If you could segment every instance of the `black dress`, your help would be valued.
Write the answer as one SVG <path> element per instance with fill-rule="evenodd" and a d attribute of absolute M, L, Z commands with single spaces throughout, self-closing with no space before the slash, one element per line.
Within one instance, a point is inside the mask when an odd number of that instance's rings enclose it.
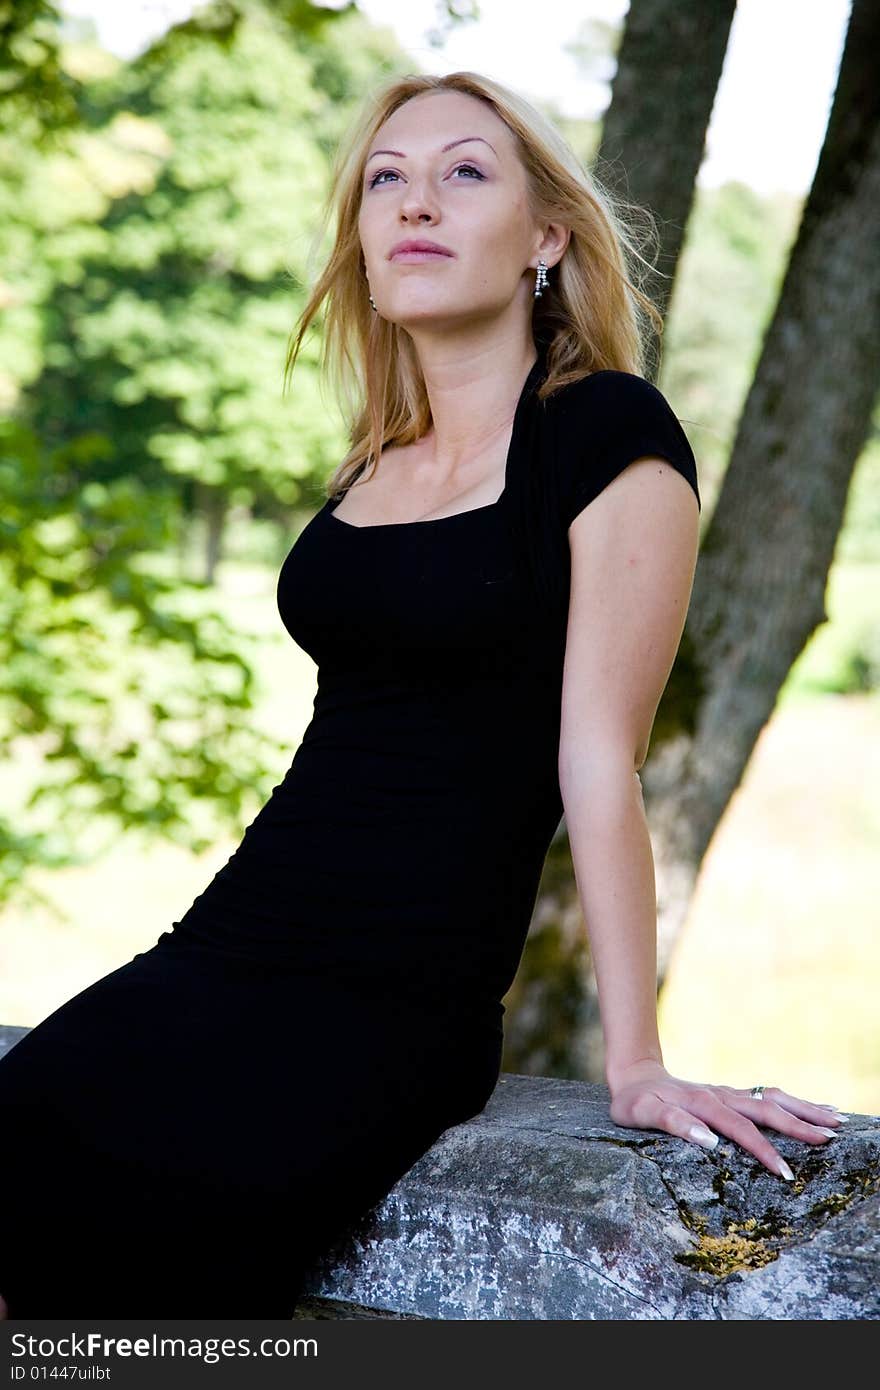
<path fill-rule="evenodd" d="M 501 1064 L 503 1003 L 523 950 L 546 853 L 562 814 L 556 759 L 567 603 L 568 524 L 628 462 L 648 453 L 668 459 L 698 493 L 696 466 L 687 438 L 661 393 L 637 375 L 601 371 L 540 402 L 536 393 L 547 363 L 541 346 L 517 402 L 502 496 L 496 503 L 433 520 L 362 527 L 343 521 L 328 502 L 301 532 L 279 571 L 278 607 L 287 630 L 319 665 L 314 712 L 290 766 L 228 860 L 178 922 L 151 947 L 68 1001 L 28 1033 L 0 1062 L 0 1189 L 3 1207 L 0 1288 L 13 1317 L 291 1316 L 304 1267 L 385 1194 L 446 1129 L 481 1111 L 496 1085 Z"/>

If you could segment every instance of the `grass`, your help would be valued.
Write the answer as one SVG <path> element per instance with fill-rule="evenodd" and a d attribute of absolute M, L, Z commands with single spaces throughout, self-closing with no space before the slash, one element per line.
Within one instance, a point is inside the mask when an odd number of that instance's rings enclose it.
<path fill-rule="evenodd" d="M 876 917 L 877 866 L 880 848 L 880 703 L 875 695 L 827 695 L 783 703 L 761 734 L 742 783 L 729 804 L 704 861 L 691 909 L 661 999 L 660 1022 L 666 1065 L 679 1075 L 735 1085 L 774 1084 L 804 1098 L 870 1114 L 880 1111 L 880 1013 L 877 1008 L 880 948 Z"/>

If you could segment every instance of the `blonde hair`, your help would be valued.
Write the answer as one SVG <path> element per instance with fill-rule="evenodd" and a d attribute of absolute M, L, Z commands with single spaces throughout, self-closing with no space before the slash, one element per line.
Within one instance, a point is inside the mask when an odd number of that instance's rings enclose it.
<path fill-rule="evenodd" d="M 595 371 L 611 368 L 645 376 L 647 319 L 662 339 L 663 315 L 635 282 L 637 266 L 647 266 L 639 251 L 632 212 L 645 216 L 653 229 L 652 214 L 622 201 L 584 167 L 557 129 L 525 99 L 493 80 L 470 70 L 440 76 L 417 74 L 393 78 L 370 96 L 339 146 L 315 246 L 322 244 L 331 216 L 336 213 L 335 243 L 292 333 L 284 366 L 285 390 L 308 327 L 325 300 L 321 371 L 335 380 L 338 394 L 347 405 L 351 446 L 325 487 L 330 498 L 341 495 L 385 446 L 410 444 L 424 436 L 431 427 L 430 407 L 421 370 L 409 335 L 371 309 L 358 225 L 365 161 L 376 133 L 389 116 L 409 99 L 428 92 L 455 91 L 486 101 L 511 131 L 525 170 L 530 213 L 536 223 L 555 221 L 570 229 L 570 241 L 534 308 L 533 333 L 546 344 L 548 372 L 537 393 L 541 399 Z"/>

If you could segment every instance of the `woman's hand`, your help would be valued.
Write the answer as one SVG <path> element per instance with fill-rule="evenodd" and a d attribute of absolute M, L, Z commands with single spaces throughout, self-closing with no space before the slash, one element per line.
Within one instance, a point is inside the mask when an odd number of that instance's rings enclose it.
<path fill-rule="evenodd" d="M 825 1143 L 846 1118 L 833 1106 L 808 1102 L 769 1085 L 761 1098 L 752 1097 L 747 1088 L 693 1083 L 671 1075 L 661 1063 L 649 1058 L 625 1068 L 610 1081 L 612 1121 L 623 1127 L 658 1129 L 713 1149 L 720 1134 L 734 1140 L 766 1166 L 771 1172 L 788 1180 L 794 1178 L 790 1168 L 758 1126 L 769 1128 L 811 1144 Z"/>

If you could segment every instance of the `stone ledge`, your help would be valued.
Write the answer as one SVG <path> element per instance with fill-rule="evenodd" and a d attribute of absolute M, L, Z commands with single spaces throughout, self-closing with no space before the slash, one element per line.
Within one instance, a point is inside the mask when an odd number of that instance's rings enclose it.
<path fill-rule="evenodd" d="M 483 1113 L 446 1131 L 385 1198 L 313 1266 L 296 1311 L 296 1317 L 491 1320 L 733 1319 L 868 1320 L 880 1317 L 880 1126 L 876 1117 L 855 1115 L 826 1146 L 810 1146 L 769 1130 L 796 1175 L 792 1184 L 774 1176 L 730 1140 L 710 1152 L 662 1133 L 619 1128 L 609 1119 L 607 1087 L 575 1081 L 504 1074 Z M 0 1027 L 0 1055 L 28 1030 Z"/>
<path fill-rule="evenodd" d="M 770 1132 L 796 1175 L 792 1184 L 775 1177 L 737 1145 L 723 1139 L 711 1152 L 656 1131 L 625 1130 L 609 1121 L 607 1087 L 572 1081 L 504 1074 L 482 1114 L 446 1132 L 371 1214 L 313 1268 L 298 1316 L 384 1316 L 441 1319 L 873 1319 L 880 1312 L 880 1128 L 873 1117 L 853 1115 L 837 1138 L 819 1148 Z"/>

